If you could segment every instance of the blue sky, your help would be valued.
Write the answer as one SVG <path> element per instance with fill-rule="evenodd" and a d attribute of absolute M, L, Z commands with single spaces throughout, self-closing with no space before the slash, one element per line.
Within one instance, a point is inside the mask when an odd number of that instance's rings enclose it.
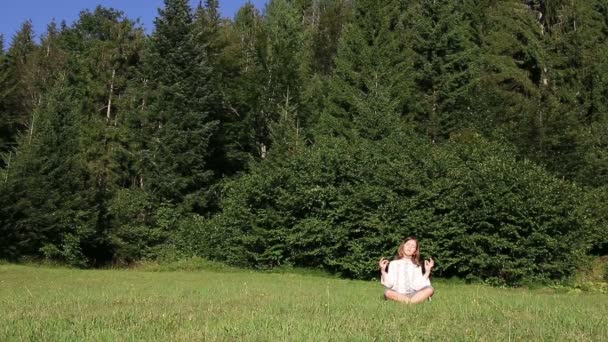
<path fill-rule="evenodd" d="M 4 35 L 5 48 L 7 48 L 14 35 L 24 21 L 31 19 L 34 25 L 35 32 L 38 36 L 45 31 L 47 24 L 54 18 L 58 23 L 65 19 L 69 24 L 77 18 L 80 11 L 86 9 L 92 9 L 99 5 L 110 7 L 123 11 L 127 17 L 134 19 L 139 18 L 149 33 L 153 27 L 153 21 L 157 14 L 157 8 L 162 7 L 164 0 L 0 0 L 0 34 Z M 236 11 L 248 0 L 220 0 L 220 9 L 223 16 L 232 18 Z M 258 9 L 262 10 L 267 0 L 250 0 Z M 197 5 L 199 0 L 189 0 L 193 7 Z"/>

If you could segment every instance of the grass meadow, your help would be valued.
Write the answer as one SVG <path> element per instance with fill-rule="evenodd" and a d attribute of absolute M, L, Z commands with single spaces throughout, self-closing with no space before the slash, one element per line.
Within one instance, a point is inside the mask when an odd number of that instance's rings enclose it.
<path fill-rule="evenodd" d="M 4 264 L 0 266 L 0 341 L 307 341 L 583 341 L 608 341 L 608 295 L 550 290 L 505 289 L 438 281 L 434 282 L 436 293 L 432 301 L 418 306 L 410 306 L 381 300 L 382 289 L 377 281 L 356 281 L 294 273 L 267 273 L 239 270 L 218 271 L 212 270 L 151 272 L 139 270 L 84 270 Z"/>

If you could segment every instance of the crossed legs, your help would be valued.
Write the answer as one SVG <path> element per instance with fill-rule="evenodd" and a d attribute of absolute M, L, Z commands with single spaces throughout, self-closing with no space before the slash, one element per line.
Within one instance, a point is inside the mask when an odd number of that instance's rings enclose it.
<path fill-rule="evenodd" d="M 412 296 L 410 297 L 406 295 L 400 294 L 392 290 L 386 290 L 384 295 L 387 300 L 392 300 L 403 303 L 410 304 L 418 304 L 424 302 L 434 294 L 434 290 L 432 287 L 428 287 L 417 292 Z"/>

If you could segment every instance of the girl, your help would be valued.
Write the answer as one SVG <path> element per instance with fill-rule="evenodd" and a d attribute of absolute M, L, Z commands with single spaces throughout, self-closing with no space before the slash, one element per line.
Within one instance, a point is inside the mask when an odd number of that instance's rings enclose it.
<path fill-rule="evenodd" d="M 408 237 L 400 246 L 398 252 L 398 258 L 390 262 L 384 258 L 380 260 L 379 264 L 382 275 L 381 282 L 387 289 L 384 294 L 386 299 L 411 304 L 415 304 L 420 303 L 428 299 L 433 295 L 434 291 L 429 279 L 431 270 L 434 265 L 433 259 L 425 260 L 425 273 L 423 274 L 420 266 L 419 255 L 419 245 L 417 240 L 413 237 Z"/>

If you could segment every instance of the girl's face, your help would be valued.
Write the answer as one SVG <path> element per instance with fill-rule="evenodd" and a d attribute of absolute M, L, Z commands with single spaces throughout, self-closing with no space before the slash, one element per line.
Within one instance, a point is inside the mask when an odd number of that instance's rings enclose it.
<path fill-rule="evenodd" d="M 417 242 L 414 240 L 408 240 L 403 246 L 403 254 L 406 256 L 410 257 L 415 254 L 417 247 Z"/>

